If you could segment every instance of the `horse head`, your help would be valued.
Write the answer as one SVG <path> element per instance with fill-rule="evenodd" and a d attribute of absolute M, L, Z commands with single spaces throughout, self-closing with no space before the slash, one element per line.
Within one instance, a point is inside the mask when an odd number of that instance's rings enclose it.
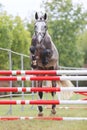
<path fill-rule="evenodd" d="M 46 12 L 44 15 L 40 15 L 40 17 L 36 11 L 35 15 L 35 19 L 36 19 L 34 27 L 35 35 L 37 39 L 38 43 L 42 43 L 41 42 L 44 38 L 47 31 L 47 23 L 46 22 L 47 16 Z"/>

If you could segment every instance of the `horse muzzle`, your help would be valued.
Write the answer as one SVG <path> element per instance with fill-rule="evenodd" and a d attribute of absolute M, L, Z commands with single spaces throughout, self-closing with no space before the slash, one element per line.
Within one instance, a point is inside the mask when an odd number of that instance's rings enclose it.
<path fill-rule="evenodd" d="M 39 43 L 41 43 L 42 39 L 42 36 L 40 35 L 39 34 L 37 38 Z"/>

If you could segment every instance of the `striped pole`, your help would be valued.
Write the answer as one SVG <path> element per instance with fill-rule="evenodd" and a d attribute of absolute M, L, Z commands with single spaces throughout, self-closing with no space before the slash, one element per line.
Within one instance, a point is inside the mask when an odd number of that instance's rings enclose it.
<path fill-rule="evenodd" d="M 50 81 L 57 80 L 61 80 L 62 81 L 66 80 L 77 81 L 75 80 L 82 81 L 87 81 L 87 76 L 1 76 L 0 79 L 0 81 L 6 81 L 4 80 L 9 81 L 24 81 L 29 80 L 27 81 L 38 80 L 38 81 L 41 80 L 52 80 Z"/>
<path fill-rule="evenodd" d="M 80 94 L 86 96 L 87 96 L 87 92 L 75 92 L 76 94 Z"/>
<path fill-rule="evenodd" d="M 66 74 L 74 75 L 78 74 L 79 75 L 87 75 L 87 69 L 83 70 L 2 70 L 0 71 L 0 75 L 30 75 L 34 74 L 32 75 L 36 74 L 34 75 L 40 74 L 44 74 L 57 75 L 61 75 L 65 74 L 68 75 Z"/>
<path fill-rule="evenodd" d="M 65 104 L 82 104 L 87 105 L 87 100 L 0 100 L 0 105 L 30 105 L 28 104 L 33 105 L 50 105 L 55 104 L 57 105 L 62 104 L 60 105 Z"/>
<path fill-rule="evenodd" d="M 64 110 L 73 109 L 86 109 L 87 111 L 87 107 L 81 107 L 77 106 L 79 107 L 74 106 L 68 107 L 70 106 L 61 106 L 59 107 L 55 107 L 58 109 L 66 109 Z M 52 107 L 51 106 L 47 106 L 44 108 L 48 109 L 52 109 Z"/>
<path fill-rule="evenodd" d="M 43 86 L 42 88 L 38 87 L 0 87 L 0 92 L 55 92 L 68 91 L 72 91 L 76 93 L 87 93 L 87 87 L 59 87 L 53 88 L 55 87 L 49 87 Z"/>
<path fill-rule="evenodd" d="M 5 120 L 3 121 L 8 120 L 34 120 L 32 119 L 41 120 L 49 120 L 62 121 L 62 120 L 67 121 L 75 121 L 73 120 L 78 121 L 83 121 L 81 120 L 87 121 L 87 117 L 0 117 L 0 120 Z"/>

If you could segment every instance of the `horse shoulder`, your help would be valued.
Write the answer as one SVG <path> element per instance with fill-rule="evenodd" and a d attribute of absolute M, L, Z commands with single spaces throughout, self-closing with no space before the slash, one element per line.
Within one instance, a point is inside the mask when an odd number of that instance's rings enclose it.
<path fill-rule="evenodd" d="M 54 43 L 53 42 L 53 41 L 49 33 L 47 33 L 47 43 L 49 43 L 52 49 L 57 51 L 57 49 Z"/>
<path fill-rule="evenodd" d="M 56 58 L 54 57 L 58 58 L 59 56 L 58 51 L 51 37 L 49 33 L 48 34 L 48 38 L 50 42 L 53 54 L 52 58 Z"/>
<path fill-rule="evenodd" d="M 52 41 L 50 35 L 47 33 L 45 37 L 44 42 L 46 48 L 52 49 Z"/>

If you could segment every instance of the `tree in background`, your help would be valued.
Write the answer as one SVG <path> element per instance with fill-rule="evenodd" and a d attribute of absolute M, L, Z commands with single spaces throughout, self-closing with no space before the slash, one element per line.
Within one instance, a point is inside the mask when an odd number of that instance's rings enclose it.
<path fill-rule="evenodd" d="M 87 66 L 87 28 L 86 31 L 81 33 L 78 37 L 77 42 L 79 49 L 84 52 L 84 64 L 86 64 Z"/>
<path fill-rule="evenodd" d="M 28 54 L 30 52 L 28 50 L 30 42 L 31 42 L 30 32 L 25 29 L 24 24 L 23 22 L 19 16 L 16 16 L 13 22 L 13 28 L 12 32 L 14 37 L 13 38 L 13 42 L 11 46 L 11 49 L 17 52 L 25 54 Z"/>
<path fill-rule="evenodd" d="M 12 30 L 13 26 L 12 28 L 13 24 L 12 26 L 12 19 L 10 15 L 9 17 L 5 11 L 3 12 L 1 9 L 0 14 L 0 47 L 3 48 L 10 49 L 11 47 L 12 42 L 13 38 Z M 6 52 L 0 51 L 0 69 L 7 69 L 8 67 L 8 63 L 9 65 L 8 60 L 8 53 Z"/>
<path fill-rule="evenodd" d="M 49 1 L 45 0 L 44 4 L 44 8 L 45 10 L 48 14 L 48 20 L 49 30 L 53 40 L 56 45 L 57 49 L 58 48 L 60 59 L 60 65 L 64 66 L 79 67 L 83 66 L 84 60 L 84 54 L 82 50 L 77 46 L 77 38 L 80 33 L 84 31 L 86 26 L 87 12 L 85 12 L 82 10 L 82 6 L 80 4 L 76 5 L 73 5 L 72 0 L 51 0 Z"/>
<path fill-rule="evenodd" d="M 0 4 L 0 46 L 1 48 L 10 49 L 13 51 L 14 51 L 28 55 L 29 53 L 29 46 L 31 42 L 30 32 L 26 30 L 28 29 L 25 28 L 24 20 L 23 22 L 19 16 L 14 17 L 7 14 L 6 11 L 2 10 L 2 6 Z M 2 51 L 0 51 L 0 69 L 8 69 L 9 62 L 8 57 L 7 51 L 6 53 Z M 19 66 L 20 58 L 21 57 L 14 56 L 14 54 L 12 58 L 13 60 L 12 64 L 13 63 L 15 67 L 13 68 L 18 69 L 19 69 L 20 65 Z M 29 61 L 25 64 L 27 65 L 28 62 L 28 66 L 29 66 Z"/>
<path fill-rule="evenodd" d="M 11 46 L 11 50 L 15 51 L 16 52 L 22 53 L 28 55 L 29 55 L 29 46 L 31 42 L 30 34 L 31 33 L 24 28 L 24 24 L 19 16 L 16 16 L 13 22 L 13 26 L 14 24 L 13 29 L 13 34 L 14 38 L 13 36 L 13 42 Z M 21 68 L 20 65 L 20 59 L 21 61 L 20 56 L 18 56 L 14 54 L 13 57 L 13 61 L 14 69 Z M 16 63 L 16 67 L 15 65 Z"/>
<path fill-rule="evenodd" d="M 28 22 L 28 20 L 26 26 L 27 24 L 27 30 L 30 32 L 31 36 L 32 37 L 34 33 L 34 19 L 32 17 L 31 22 Z"/>
<path fill-rule="evenodd" d="M 2 12 L 4 13 L 0 13 L 0 47 L 5 48 L 11 48 L 11 46 L 13 38 L 12 31 L 13 25 L 12 21 L 11 16 L 9 16 L 5 13 L 7 12 Z"/>

